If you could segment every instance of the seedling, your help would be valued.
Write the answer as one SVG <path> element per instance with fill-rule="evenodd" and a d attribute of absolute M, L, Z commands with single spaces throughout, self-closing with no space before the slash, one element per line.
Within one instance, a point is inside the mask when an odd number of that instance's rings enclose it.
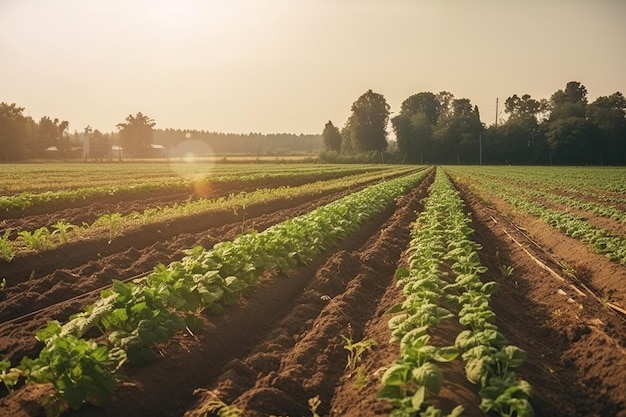
<path fill-rule="evenodd" d="M 0 235 L 0 258 L 5 260 L 10 261 L 14 258 L 15 254 L 15 250 L 12 241 L 8 238 L 11 232 L 10 230 L 6 230 L 3 235 Z"/>
<path fill-rule="evenodd" d="M 367 351 L 371 350 L 372 346 L 375 346 L 378 342 L 374 339 L 369 339 L 354 343 L 350 338 L 348 338 L 342 335 L 341 337 L 345 340 L 346 344 L 343 348 L 349 351 L 347 364 L 346 365 L 346 369 L 352 374 L 361 360 L 363 354 Z"/>
<path fill-rule="evenodd" d="M 508 265 L 500 265 L 499 267 L 502 278 L 506 278 L 512 275 L 514 269 L 512 266 Z"/>
<path fill-rule="evenodd" d="M 78 226 L 67 223 L 65 220 L 58 220 L 52 227 L 55 229 L 52 235 L 58 235 L 59 241 L 61 243 L 67 243 L 69 238 L 68 233 L 74 229 L 76 229 Z"/>
<path fill-rule="evenodd" d="M 44 226 L 37 229 L 32 232 L 24 231 L 18 232 L 18 235 L 20 238 L 29 249 L 36 250 L 40 250 L 49 248 L 53 246 L 50 240 L 50 236 L 51 234 L 48 228 Z"/>

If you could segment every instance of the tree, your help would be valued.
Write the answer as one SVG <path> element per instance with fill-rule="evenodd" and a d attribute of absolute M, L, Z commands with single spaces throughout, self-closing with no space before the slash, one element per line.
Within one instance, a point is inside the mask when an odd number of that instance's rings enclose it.
<path fill-rule="evenodd" d="M 561 118 L 549 123 L 545 134 L 547 143 L 552 154 L 551 158 L 554 163 L 561 164 L 578 164 L 599 163 L 596 147 L 593 140 L 596 135 L 597 130 L 593 123 L 584 118 L 572 116 L 573 117 Z"/>
<path fill-rule="evenodd" d="M 552 95 L 550 101 L 551 112 L 549 120 L 552 121 L 560 118 L 577 117 L 585 117 L 587 102 L 587 88 L 579 82 L 571 81 L 566 84 L 566 88 L 563 90 L 559 90 Z"/>
<path fill-rule="evenodd" d="M 47 116 L 43 116 L 39 122 L 35 141 L 31 142 L 31 150 L 44 150 L 51 147 L 55 147 L 57 149 L 59 156 L 64 155 L 67 150 L 68 142 L 66 135 L 66 131 L 69 126 L 69 122 L 65 121 L 60 121 L 56 118 L 53 120 Z"/>
<path fill-rule="evenodd" d="M 603 96 L 599 97 L 587 107 L 587 118 L 597 127 L 599 137 L 597 142 L 598 152 L 601 164 L 626 164 L 626 100 L 620 91 L 608 96 Z"/>
<path fill-rule="evenodd" d="M 153 127 L 157 124 L 151 119 L 140 112 L 135 116 L 130 115 L 124 120 L 127 122 L 117 124 L 118 129 L 122 146 L 125 147 L 130 154 L 137 154 L 147 150 L 153 141 Z"/>
<path fill-rule="evenodd" d="M 333 125 L 332 121 L 328 121 L 325 126 L 323 133 L 323 137 L 324 143 L 328 151 L 334 151 L 338 153 L 341 151 L 342 139 L 341 133 L 338 128 Z"/>
<path fill-rule="evenodd" d="M 25 108 L 19 107 L 14 103 L 10 104 L 3 102 L 0 105 L 0 158 L 4 160 L 18 160 L 23 159 L 25 143 L 27 139 L 27 118 L 22 114 Z"/>
<path fill-rule="evenodd" d="M 547 110 L 548 104 L 546 100 L 536 100 L 526 93 L 520 98 L 516 94 L 507 98 L 505 102 L 505 112 L 509 114 L 511 118 L 533 118 L 536 120 L 541 113 Z"/>
<path fill-rule="evenodd" d="M 411 96 L 404 101 L 401 106 L 401 113 L 410 116 L 414 114 L 422 114 L 427 118 L 431 125 L 435 125 L 438 121 L 442 104 L 436 95 L 430 92 L 421 92 Z"/>
<path fill-rule="evenodd" d="M 386 128 L 389 118 L 389 111 L 390 107 L 387 103 L 383 95 L 374 92 L 370 89 L 358 98 L 353 104 L 351 109 L 352 113 L 347 123 L 349 131 L 350 139 L 356 151 L 360 152 L 375 151 L 384 151 L 387 147 L 387 133 Z"/>
<path fill-rule="evenodd" d="M 402 113 L 392 119 L 392 124 L 396 138 L 399 153 L 409 162 L 418 163 L 423 163 L 424 159 L 429 160 L 432 147 L 432 124 L 427 116 L 422 113 L 414 113 L 411 115 Z"/>
<path fill-rule="evenodd" d="M 478 163 L 479 159 L 479 137 L 483 129 L 477 106 L 472 106 L 470 100 L 466 98 L 452 100 L 449 105 L 449 109 L 444 116 L 441 117 L 434 133 L 434 138 L 438 151 L 438 159 L 443 162 L 472 163 Z M 449 101 L 450 94 L 446 93 L 446 101 Z"/>

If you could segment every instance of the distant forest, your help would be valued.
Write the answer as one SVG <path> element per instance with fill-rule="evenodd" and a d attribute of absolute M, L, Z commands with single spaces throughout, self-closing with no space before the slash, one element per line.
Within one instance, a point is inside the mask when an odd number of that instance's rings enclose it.
<path fill-rule="evenodd" d="M 482 123 L 478 107 L 466 98 L 457 99 L 449 92 L 422 92 L 409 96 L 402 104 L 399 114 L 389 120 L 389 106 L 383 96 L 370 90 L 353 102 L 351 115 L 341 130 L 328 121 L 323 132 L 327 153 L 335 157 L 368 151 L 380 152 L 388 150 L 387 125 L 390 120 L 396 139 L 394 153 L 403 161 L 416 163 L 463 164 L 602 165 L 626 165 L 626 100 L 620 91 L 588 103 L 586 87 L 577 81 L 567 82 L 565 89 L 556 91 L 549 99 L 535 99 L 527 94 L 509 96 L 501 105 L 503 118 L 499 112 L 494 124 L 487 127 Z"/>
<path fill-rule="evenodd" d="M 320 152 L 324 148 L 322 134 L 290 134 L 286 133 L 270 134 L 253 133 L 245 134 L 231 134 L 191 130 L 158 129 L 154 131 L 154 143 L 163 146 L 168 149 L 173 149 L 179 152 L 191 152 L 195 149 L 199 151 L 205 150 L 219 155 L 238 154 L 273 155 L 298 154 L 308 154 Z M 206 147 L 199 145 L 198 141 L 208 146 Z"/>
<path fill-rule="evenodd" d="M 449 92 L 421 92 L 410 96 L 403 102 L 399 113 L 391 118 L 390 107 L 382 95 L 369 90 L 352 104 L 350 117 L 340 129 L 330 121 L 320 128 L 320 134 L 264 134 L 258 133 L 238 134 L 191 130 L 155 129 L 156 122 L 142 113 L 131 115 L 117 125 L 117 132 L 103 133 L 88 126 L 81 131 L 69 132 L 69 122 L 46 116 L 37 121 L 23 114 L 25 109 L 14 104 L 0 102 L 0 162 L 40 159 L 92 159 L 99 160 L 156 157 L 181 157 L 191 154 L 200 156 L 241 154 L 254 155 L 320 154 L 321 160 L 333 162 L 399 162 L 431 164 L 480 164 L 601 165 L 626 165 L 626 100 L 620 91 L 588 103 L 586 86 L 573 80 L 549 98 L 536 99 L 527 94 L 510 96 L 504 100 L 493 124 L 488 126 L 482 122 L 478 107 L 466 98 L 456 98 Z M 390 128 L 395 135 L 395 141 L 388 140 Z"/>

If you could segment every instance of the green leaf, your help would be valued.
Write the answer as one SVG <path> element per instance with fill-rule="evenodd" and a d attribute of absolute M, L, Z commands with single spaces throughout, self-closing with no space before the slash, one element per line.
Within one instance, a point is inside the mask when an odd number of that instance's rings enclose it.
<path fill-rule="evenodd" d="M 391 366 L 382 376 L 381 380 L 384 385 L 393 386 L 399 386 L 404 385 L 407 381 L 410 368 L 407 364 L 402 363 L 398 363 Z"/>
<path fill-rule="evenodd" d="M 402 390 L 401 386 L 395 385 L 383 385 L 383 387 L 379 390 L 377 394 L 377 398 L 381 399 L 385 399 L 398 400 L 404 398 L 404 394 Z"/>
<path fill-rule="evenodd" d="M 49 339 L 59 334 L 62 327 L 58 321 L 54 320 L 55 321 L 48 321 L 46 327 L 37 331 L 36 334 L 36 338 L 40 341 L 44 342 Z"/>
<path fill-rule="evenodd" d="M 437 348 L 433 355 L 433 359 L 439 362 L 449 362 L 457 358 L 460 352 L 456 347 L 450 346 L 445 347 Z"/>
<path fill-rule="evenodd" d="M 438 393 L 443 383 L 443 374 L 441 370 L 435 363 L 431 362 L 426 362 L 419 367 L 412 370 L 412 375 L 417 383 L 424 386 L 433 392 Z"/>
<path fill-rule="evenodd" d="M 423 385 L 419 387 L 418 387 L 416 391 L 411 397 L 411 402 L 412 408 L 419 411 L 424 403 L 426 395 L 426 387 L 427 386 Z"/>

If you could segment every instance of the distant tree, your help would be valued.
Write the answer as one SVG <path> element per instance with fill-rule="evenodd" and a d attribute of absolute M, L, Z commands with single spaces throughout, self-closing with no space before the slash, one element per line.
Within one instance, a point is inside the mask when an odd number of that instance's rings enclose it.
<path fill-rule="evenodd" d="M 153 129 L 156 124 L 155 121 L 140 112 L 135 116 L 130 115 L 125 119 L 125 123 L 120 123 L 116 125 L 119 130 L 121 145 L 131 154 L 137 154 L 148 149 L 153 140 Z"/>
<path fill-rule="evenodd" d="M 401 114 L 409 116 L 416 114 L 422 114 L 427 118 L 431 125 L 437 124 L 440 113 L 442 104 L 436 95 L 430 92 L 421 92 L 411 96 L 404 101 L 401 106 Z"/>
<path fill-rule="evenodd" d="M 325 126 L 323 133 L 324 144 L 325 144 L 327 150 L 334 151 L 339 153 L 341 151 L 342 137 L 340 132 L 338 128 L 333 125 L 332 121 L 328 121 Z"/>
<path fill-rule="evenodd" d="M 390 107 L 383 95 L 374 92 L 370 89 L 358 98 L 353 104 L 351 109 L 352 113 L 347 124 L 349 129 L 350 139 L 356 151 L 360 152 L 373 151 L 384 151 L 387 147 L 387 134 L 386 127 L 389 120 L 389 111 Z"/>
<path fill-rule="evenodd" d="M 603 96 L 599 97 L 587 107 L 587 117 L 598 129 L 597 151 L 601 164 L 626 164 L 626 100 L 620 91 L 608 96 Z"/>
<path fill-rule="evenodd" d="M 516 94 L 507 98 L 505 102 L 505 112 L 509 114 L 510 118 L 524 119 L 525 118 L 533 118 L 537 120 L 540 114 L 546 111 L 548 107 L 548 103 L 545 99 L 539 100 L 532 99 L 530 95 L 525 94 L 520 98 Z"/>
<path fill-rule="evenodd" d="M 90 157 L 98 159 L 104 159 L 108 156 L 110 147 L 111 146 L 110 142 L 109 137 L 100 132 L 98 129 L 94 130 L 89 139 L 91 144 L 89 145 L 90 151 Z"/>
<path fill-rule="evenodd" d="M 19 160 L 24 158 L 24 153 L 25 143 L 27 139 L 27 119 L 23 114 L 24 108 L 18 106 L 14 103 L 10 104 L 3 102 L 0 105 L 0 159 L 7 161 Z"/>
<path fill-rule="evenodd" d="M 554 164 L 583 164 L 600 163 L 597 159 L 596 144 L 593 139 L 596 139 L 597 129 L 594 124 L 585 118 L 572 116 L 573 117 L 560 118 L 549 123 L 545 134 L 547 143 L 552 154 L 551 159 Z"/>
<path fill-rule="evenodd" d="M 63 156 L 66 152 L 68 147 L 68 139 L 66 135 L 66 131 L 69 126 L 69 122 L 65 121 L 60 121 L 56 118 L 53 120 L 47 116 L 43 116 L 39 122 L 37 132 L 37 139 L 32 143 L 33 147 L 32 150 L 44 150 L 50 147 L 56 147 L 59 156 Z"/>
<path fill-rule="evenodd" d="M 479 158 L 479 137 L 483 129 L 477 106 L 472 106 L 470 100 L 466 98 L 452 100 L 446 115 L 442 117 L 437 125 L 433 136 L 438 150 L 438 159 L 442 162 L 473 163 L 477 163 Z"/>
<path fill-rule="evenodd" d="M 576 117 L 585 117 L 587 102 L 587 88 L 579 82 L 571 81 L 566 84 L 565 90 L 559 90 L 552 95 L 550 101 L 550 109 L 551 111 L 549 119 L 551 121 L 561 118 Z"/>
<path fill-rule="evenodd" d="M 422 113 L 418 112 L 411 115 L 402 113 L 391 120 L 397 143 L 398 151 L 403 159 L 406 158 L 406 162 L 422 163 L 426 160 L 430 160 L 432 147 L 432 135 L 433 127 L 429 117 Z"/>
<path fill-rule="evenodd" d="M 545 137 L 550 153 L 552 162 L 558 164 L 578 164 L 599 163 L 599 158 L 597 150 L 600 144 L 596 141 L 598 130 L 592 122 L 587 119 L 587 89 L 579 82 L 571 81 L 566 84 L 565 89 L 556 91 L 550 98 L 550 116 L 544 123 L 542 127 L 545 132 Z"/>

